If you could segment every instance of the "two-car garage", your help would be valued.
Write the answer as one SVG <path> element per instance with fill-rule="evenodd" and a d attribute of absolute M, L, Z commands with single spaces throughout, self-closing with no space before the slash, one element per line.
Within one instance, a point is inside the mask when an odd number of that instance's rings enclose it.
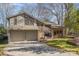
<path fill-rule="evenodd" d="M 12 30 L 8 33 L 10 33 L 10 38 L 9 42 L 13 42 L 24 41 L 34 41 L 38 40 L 38 31 L 36 30 L 25 30 L 27 31 L 21 30 L 16 31 L 18 30 Z"/>

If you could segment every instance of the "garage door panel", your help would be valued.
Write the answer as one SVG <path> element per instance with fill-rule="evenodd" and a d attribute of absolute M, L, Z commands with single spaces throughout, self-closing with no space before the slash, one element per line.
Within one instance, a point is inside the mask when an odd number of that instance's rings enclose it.
<path fill-rule="evenodd" d="M 36 41 L 37 39 L 37 31 L 29 31 L 27 32 L 26 33 L 26 40 L 29 41 Z"/>
<path fill-rule="evenodd" d="M 12 42 L 19 41 L 24 41 L 25 39 L 25 32 L 23 31 L 11 31 L 11 40 Z"/>

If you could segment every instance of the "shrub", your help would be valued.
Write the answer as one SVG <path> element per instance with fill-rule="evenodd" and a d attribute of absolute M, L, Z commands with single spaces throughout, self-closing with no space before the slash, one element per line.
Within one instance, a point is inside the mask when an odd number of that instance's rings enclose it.
<path fill-rule="evenodd" d="M 0 44 L 4 44 L 8 43 L 8 39 L 7 35 L 0 35 Z"/>
<path fill-rule="evenodd" d="M 79 46 L 79 37 L 75 37 L 74 39 L 68 41 L 68 43 Z"/>

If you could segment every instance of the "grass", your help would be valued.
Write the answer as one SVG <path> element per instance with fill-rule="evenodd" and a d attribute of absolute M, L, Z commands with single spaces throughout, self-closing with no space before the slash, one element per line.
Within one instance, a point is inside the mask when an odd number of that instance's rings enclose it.
<path fill-rule="evenodd" d="M 0 56 L 3 55 L 4 55 L 4 50 L 3 49 L 7 46 L 4 44 L 0 44 Z"/>
<path fill-rule="evenodd" d="M 55 38 L 52 40 L 69 40 L 71 38 Z"/>
<path fill-rule="evenodd" d="M 79 46 L 76 46 L 68 43 L 69 38 L 56 38 L 55 40 L 49 41 L 46 43 L 51 46 L 57 47 L 64 50 L 65 51 L 74 52 L 78 54 L 79 54 Z"/>

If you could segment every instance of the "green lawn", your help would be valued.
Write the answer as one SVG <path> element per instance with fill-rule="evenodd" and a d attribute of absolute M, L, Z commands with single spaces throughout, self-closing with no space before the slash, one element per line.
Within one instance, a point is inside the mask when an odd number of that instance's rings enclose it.
<path fill-rule="evenodd" d="M 72 45 L 68 43 L 69 38 L 57 38 L 57 39 L 50 41 L 47 42 L 48 45 L 52 46 L 57 47 L 64 50 L 64 51 L 68 51 L 78 53 L 79 55 L 79 46 Z"/>
<path fill-rule="evenodd" d="M 0 55 L 4 55 L 4 50 L 3 49 L 7 46 L 4 44 L 0 44 Z"/>

